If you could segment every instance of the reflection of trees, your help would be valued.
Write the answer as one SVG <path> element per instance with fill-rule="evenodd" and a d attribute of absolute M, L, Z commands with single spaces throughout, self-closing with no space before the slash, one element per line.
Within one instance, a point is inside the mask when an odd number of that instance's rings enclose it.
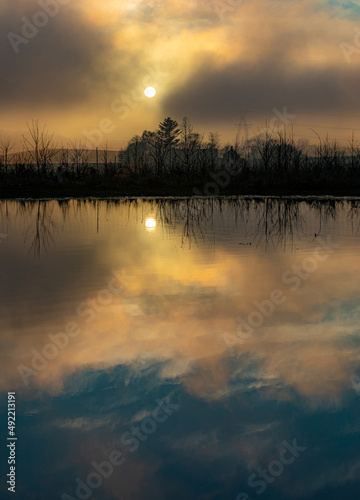
<path fill-rule="evenodd" d="M 169 229 L 174 231 L 181 224 L 182 228 L 181 235 L 181 246 L 184 247 L 186 242 L 191 249 L 193 240 L 197 245 L 199 238 L 203 240 L 208 239 L 203 227 L 206 225 L 213 225 L 214 218 L 213 203 L 208 200 L 208 204 L 203 203 L 203 201 L 193 198 L 188 198 L 183 200 L 160 200 L 157 205 L 157 213 L 159 218 Z"/>
<path fill-rule="evenodd" d="M 181 236 L 182 248 L 187 244 L 190 249 L 193 242 L 197 243 L 199 239 L 212 241 L 208 234 L 204 230 L 205 226 L 210 227 L 214 221 L 214 211 L 211 200 L 204 204 L 203 200 L 194 198 L 174 199 L 161 198 L 157 199 L 140 200 L 138 199 L 118 200 L 111 200 L 107 201 L 107 210 L 109 210 L 109 205 L 116 207 L 125 207 L 129 224 L 133 220 L 144 225 L 146 218 L 150 213 L 158 221 L 158 225 L 169 233 L 179 235 L 179 226 L 181 226 Z"/>
<path fill-rule="evenodd" d="M 249 241 L 247 243 L 239 242 L 239 244 L 254 244 L 258 246 L 263 246 L 267 251 L 271 246 L 275 248 L 281 245 L 285 249 L 294 247 L 296 238 L 304 234 L 304 220 L 299 203 L 294 200 L 280 200 L 267 198 L 259 200 L 253 200 L 249 198 L 234 198 L 226 199 L 222 198 L 202 199 L 190 198 L 182 200 L 161 200 L 156 203 L 157 215 L 163 226 L 174 231 L 181 225 L 182 245 L 187 241 L 190 247 L 192 241 L 197 242 L 200 237 L 204 241 L 209 234 L 214 234 L 215 227 L 226 230 L 231 234 L 235 233 Z"/>
<path fill-rule="evenodd" d="M 36 257 L 40 258 L 41 252 L 47 249 L 49 245 L 55 243 L 54 235 L 57 225 L 53 219 L 53 214 L 54 206 L 53 202 L 43 201 L 30 201 L 21 200 L 12 202 L 2 202 L 0 205 L 0 215 L 2 222 L 6 221 L 8 232 L 12 231 L 11 226 L 14 221 L 22 221 L 24 225 L 27 229 L 25 230 L 24 243 L 29 245 L 29 253 L 31 253 Z M 11 203 L 11 210 L 8 208 Z"/>
<path fill-rule="evenodd" d="M 4 228 L 5 224 L 7 229 L 6 231 L 8 234 L 9 216 L 9 202 L 6 200 L 4 200 L 4 201 L 0 203 L 0 211 L 1 223 L 2 221 L 0 232 L 4 232 Z M 4 223 L 4 227 L 3 225 Z"/>
<path fill-rule="evenodd" d="M 304 228 L 304 218 L 301 212 L 299 202 L 295 202 L 291 200 L 274 200 L 267 198 L 262 203 L 257 206 L 256 210 L 258 214 L 257 222 L 254 237 L 254 243 L 258 246 L 264 246 L 267 251 L 271 245 L 274 248 L 283 247 L 284 251 L 288 248 L 293 251 L 296 239 L 300 239 L 301 234 L 305 235 Z"/>
<path fill-rule="evenodd" d="M 182 246 L 196 244 L 200 241 L 207 241 L 214 245 L 215 233 L 221 232 L 226 235 L 233 234 L 238 236 L 240 240 L 237 244 L 246 245 L 253 244 L 266 250 L 280 248 L 293 250 L 302 237 L 311 236 L 319 236 L 328 224 L 352 213 L 353 219 L 360 219 L 360 209 L 358 216 L 354 217 L 354 209 L 359 203 L 330 200 L 306 200 L 275 198 L 228 197 L 224 198 L 173 198 L 147 199 L 107 200 L 106 205 L 108 211 L 110 206 L 117 209 L 122 207 L 126 209 L 129 224 L 133 220 L 143 223 L 150 213 L 157 219 L 159 227 L 169 233 L 181 236 Z"/>
<path fill-rule="evenodd" d="M 70 202 L 69 200 L 58 200 L 58 203 L 57 201 L 60 210 L 62 214 L 63 222 L 65 224 L 67 220 L 71 217 Z"/>
<path fill-rule="evenodd" d="M 53 234 L 56 229 L 56 225 L 52 217 L 53 211 L 53 205 L 46 202 L 39 201 L 33 204 L 32 209 L 34 216 L 31 227 L 29 227 L 25 234 L 25 243 L 30 241 L 29 253 L 33 253 L 34 257 L 40 258 L 41 252 L 47 249 L 50 244 L 55 244 L 55 240 Z"/>
<path fill-rule="evenodd" d="M 230 245 L 248 245 L 252 244 L 267 250 L 279 248 L 293 250 L 302 237 L 317 237 L 334 231 L 334 224 L 348 234 L 358 235 L 360 231 L 360 200 L 309 200 L 239 197 L 213 198 L 194 198 L 162 198 L 141 199 L 137 198 L 102 200 L 22 201 L 0 203 L 0 220 L 4 229 L 11 233 L 11 220 L 22 220 L 25 227 L 25 243 L 29 245 L 29 252 L 38 257 L 51 244 L 55 244 L 55 232 L 67 223 L 96 222 L 97 233 L 109 219 L 117 220 L 121 225 L 125 220 L 128 225 L 144 224 L 146 217 L 152 214 L 158 222 L 158 227 L 167 233 L 181 239 L 181 246 L 191 248 L 192 244 L 206 243 L 214 246 L 216 234 L 222 241 L 227 240 Z"/>
<path fill-rule="evenodd" d="M 320 235 L 322 231 L 330 222 L 334 222 L 349 211 L 353 213 L 354 202 L 351 206 L 346 202 L 331 200 L 312 200 L 300 201 L 295 199 L 249 198 L 191 198 L 171 200 L 167 199 L 153 200 L 150 208 L 164 229 L 178 233 L 181 226 L 182 245 L 188 242 L 190 248 L 192 242 L 197 243 L 199 239 L 204 240 L 215 233 L 215 227 L 241 237 L 239 244 L 245 245 L 253 244 L 266 250 L 280 248 L 294 250 L 297 242 L 303 237 Z M 360 218 L 360 210 L 357 218 Z"/>
<path fill-rule="evenodd" d="M 343 201 L 329 200 L 325 202 L 319 200 L 315 200 L 311 202 L 311 207 L 315 210 L 318 220 L 318 228 L 316 232 L 315 231 L 315 236 L 320 236 L 322 232 L 323 227 L 327 224 L 330 219 L 335 221 L 337 217 L 343 208 Z"/>
<path fill-rule="evenodd" d="M 360 201 L 358 200 L 351 200 L 347 203 L 348 207 L 348 219 L 350 222 L 351 227 L 352 231 L 352 234 L 358 235 L 360 231 Z"/>

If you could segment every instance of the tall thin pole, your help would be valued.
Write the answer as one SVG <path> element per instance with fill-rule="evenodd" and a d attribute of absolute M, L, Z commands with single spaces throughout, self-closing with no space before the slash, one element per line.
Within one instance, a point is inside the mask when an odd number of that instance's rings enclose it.
<path fill-rule="evenodd" d="M 98 149 L 96 146 L 96 157 L 97 171 L 97 175 L 99 175 L 99 162 L 98 153 Z"/>

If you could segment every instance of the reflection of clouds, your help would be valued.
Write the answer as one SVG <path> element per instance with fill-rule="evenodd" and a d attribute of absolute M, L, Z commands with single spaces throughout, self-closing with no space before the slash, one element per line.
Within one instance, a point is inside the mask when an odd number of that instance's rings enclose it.
<path fill-rule="evenodd" d="M 139 307 L 139 305 L 135 303 L 131 303 L 129 304 L 125 304 L 118 306 L 119 310 L 124 312 L 132 316 L 136 316 L 143 315 L 143 313 Z"/>
<path fill-rule="evenodd" d="M 260 433 L 266 432 L 275 428 L 279 426 L 279 422 L 269 422 L 271 423 L 261 424 L 249 424 L 246 429 L 243 433 L 244 436 L 247 435 L 259 434 Z"/>
<path fill-rule="evenodd" d="M 214 399 L 239 390 L 230 383 L 238 364 L 244 362 L 243 357 L 230 361 L 221 333 L 225 331 L 236 332 L 238 316 L 246 317 L 255 308 L 251 301 L 266 299 L 274 287 L 278 287 L 285 262 L 264 267 L 264 262 L 256 256 L 244 266 L 238 258 L 220 255 L 214 265 L 216 273 L 208 272 L 205 264 L 202 276 L 199 258 L 193 263 L 187 255 L 183 281 L 180 266 L 170 266 L 170 258 L 165 259 L 162 269 L 159 260 L 156 274 L 149 270 L 129 285 L 129 298 L 114 297 L 113 302 L 89 324 L 81 326 L 82 332 L 76 339 L 72 339 L 68 348 L 49 364 L 34 380 L 44 386 L 55 383 L 76 370 L 86 369 L 90 366 L 106 369 L 117 364 L 132 364 L 142 360 L 146 363 L 159 361 L 164 363 L 161 374 L 165 378 L 177 378 L 183 381 L 189 392 L 200 397 Z M 343 307 L 339 301 L 352 300 L 357 291 L 360 276 L 356 268 L 356 256 L 336 254 L 296 292 L 286 290 L 287 302 L 240 346 L 234 345 L 237 354 L 248 355 L 248 370 L 252 370 L 253 379 L 248 386 L 267 384 L 270 396 L 272 386 L 285 385 L 314 400 L 337 400 L 360 359 L 360 348 L 352 343 L 358 328 L 358 314 L 354 312 L 343 322 Z M 46 336 L 33 331 L 31 335 L 21 333 L 13 339 L 8 373 L 14 382 L 17 378 L 15 368 L 17 363 L 29 364 L 31 348 L 42 349 Z M 324 320 L 331 304 L 331 319 Z M 337 278 L 340 267 L 342 279 Z M 163 278 L 167 286 L 162 286 Z"/>
<path fill-rule="evenodd" d="M 343 496 L 344 488 L 348 491 L 347 498 L 357 498 L 351 495 L 358 489 L 358 481 L 360 470 L 360 460 L 354 457 L 348 458 L 344 461 L 337 461 L 334 456 L 330 459 L 322 454 L 320 456 L 316 453 L 317 460 L 313 458 L 309 464 L 309 462 L 298 471 L 297 476 L 283 482 L 282 488 L 284 495 L 292 497 L 294 490 L 301 491 L 303 495 L 313 495 L 317 492 L 329 490 L 333 493 L 337 492 L 339 497 Z"/>
<path fill-rule="evenodd" d="M 22 381 L 15 367 L 20 363 L 30 366 L 32 349 L 40 350 L 49 342 L 48 331 L 59 332 L 69 319 L 77 321 L 82 331 L 79 336 L 70 340 L 69 346 L 32 380 L 43 388 L 60 388 L 70 374 L 91 369 L 108 369 L 121 364 L 140 370 L 145 366 L 162 364 L 156 378 L 181 382 L 189 393 L 205 399 L 216 399 L 250 389 L 264 390 L 268 397 L 291 400 L 294 391 L 311 400 L 312 405 L 339 402 L 343 389 L 349 386 L 349 375 L 354 372 L 360 358 L 360 346 L 357 340 L 359 308 L 354 301 L 358 295 L 360 273 L 357 254 L 344 242 L 297 291 L 292 292 L 281 281 L 282 274 L 312 252 L 317 244 L 308 240 L 299 253 L 271 252 L 267 254 L 255 248 L 250 252 L 234 245 L 239 236 L 235 233 L 230 241 L 220 239 L 215 252 L 204 243 L 191 250 L 175 252 L 174 248 L 182 239 L 182 226 L 175 234 L 157 232 L 149 239 L 137 214 L 142 209 L 131 204 L 105 208 L 109 227 L 103 227 L 100 216 L 101 247 L 96 246 L 97 224 L 94 207 L 82 207 L 81 225 L 87 229 L 80 234 L 87 251 L 93 244 L 93 253 L 84 267 L 87 271 L 66 295 L 67 310 L 74 312 L 81 301 L 93 296 L 106 285 L 108 269 L 124 267 L 135 279 L 129 281 L 124 294 L 113 296 L 111 302 L 87 325 L 83 318 L 63 314 L 63 302 L 60 292 L 58 305 L 49 299 L 50 312 L 43 306 L 36 326 L 8 325 L 1 338 L 7 343 L 0 358 L 5 368 L 2 387 L 21 386 Z M 222 336 L 224 332 L 236 333 L 238 316 L 245 319 L 255 308 L 253 302 L 268 299 L 273 288 L 282 288 L 288 300 L 241 344 L 235 345 L 236 357 L 230 358 Z M 64 234 L 64 241 L 80 252 L 79 230 L 75 215 Z M 28 310 L 31 298 L 16 304 L 19 312 Z M 93 275 L 94 262 L 104 270 L 104 274 Z M 145 213 L 156 213 L 153 203 L 144 207 Z M 307 212 L 306 205 L 300 204 L 298 217 Z M 226 206 L 221 209 L 227 214 L 233 209 Z M 315 223 L 314 217 L 309 221 L 310 229 Z M 42 297 L 46 304 L 47 297 L 43 291 Z M 209 219 L 211 230 L 214 220 Z"/>
<path fill-rule="evenodd" d="M 113 419 L 107 418 L 101 419 L 81 417 L 71 419 L 67 419 L 60 421 L 55 421 L 54 424 L 57 427 L 64 429 L 68 429 L 89 432 L 106 426 L 108 428 L 114 428 L 114 423 Z"/>
<path fill-rule="evenodd" d="M 142 410 L 133 417 L 130 422 L 131 424 L 135 423 L 140 422 L 144 419 L 152 416 L 153 411 Z"/>
<path fill-rule="evenodd" d="M 249 368 L 243 371 L 248 377 L 243 386 L 244 394 L 238 391 L 225 399 L 211 401 L 190 397 L 183 385 L 173 386 L 182 408 L 169 425 L 164 425 L 133 454 L 127 454 L 125 463 L 102 485 L 99 498 L 118 499 L 120 494 L 125 498 L 142 499 L 152 497 L 161 499 L 204 498 L 204 487 L 213 493 L 215 485 L 221 498 L 236 498 L 228 492 L 242 490 L 241 485 L 246 486 L 248 475 L 259 467 L 264 467 L 277 457 L 284 439 L 290 441 L 296 435 L 300 445 L 309 446 L 310 453 L 282 476 L 267 496 L 272 500 L 282 495 L 288 498 L 294 498 L 294 489 L 312 495 L 327 486 L 345 486 L 346 481 L 358 481 L 357 444 L 352 457 L 342 449 L 339 462 L 339 447 L 345 444 L 341 424 L 344 419 L 342 412 L 317 412 L 316 416 L 304 405 L 298 406 L 299 398 L 295 398 L 291 404 L 279 402 L 278 398 L 268 399 L 260 387 L 249 390 L 252 378 L 257 372 Z M 76 477 L 84 479 L 92 469 L 92 461 L 99 463 L 106 460 L 111 450 L 123 448 L 119 436 L 153 411 L 155 401 L 169 394 L 169 381 L 161 380 L 162 363 L 154 370 L 154 363 L 147 365 L 140 362 L 103 371 L 77 372 L 66 382 L 73 385 L 73 392 L 67 385 L 66 395 L 40 397 L 35 400 L 40 412 L 29 431 L 31 450 L 35 438 L 37 443 L 37 455 L 44 462 L 40 473 L 50 480 L 43 480 L 41 500 L 54 497 L 54 476 L 60 476 L 59 490 L 68 492 Z M 358 419 L 356 412 L 348 411 L 349 430 L 355 431 Z M 39 479 L 32 461 L 26 470 L 28 475 L 35 474 L 37 485 Z M 236 364 L 239 381 L 242 367 Z M 54 455 L 46 454 L 52 444 Z M 21 482 L 28 485 L 28 479 Z"/>

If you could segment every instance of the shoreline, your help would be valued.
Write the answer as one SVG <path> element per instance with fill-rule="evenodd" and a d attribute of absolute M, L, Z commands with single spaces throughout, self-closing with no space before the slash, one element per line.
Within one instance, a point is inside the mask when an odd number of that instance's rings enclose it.
<path fill-rule="evenodd" d="M 282 189 L 271 187 L 267 187 L 239 190 L 223 189 L 218 194 L 210 195 L 193 194 L 193 188 L 187 189 L 161 189 L 148 189 L 141 187 L 137 187 L 118 189 L 98 189 L 87 186 L 70 189 L 68 186 L 61 189 L 57 188 L 20 188 L 0 189 L 0 201 L 7 201 L 14 200 L 39 201 L 81 199 L 86 199 L 90 200 L 133 199 L 145 198 L 152 199 L 187 199 L 191 198 L 196 199 L 210 199 L 227 198 L 262 199 L 269 198 L 296 199 L 301 200 L 312 199 L 316 200 L 337 199 L 347 199 L 360 200 L 360 191 L 357 187 L 325 189 L 321 190 L 317 189 Z"/>

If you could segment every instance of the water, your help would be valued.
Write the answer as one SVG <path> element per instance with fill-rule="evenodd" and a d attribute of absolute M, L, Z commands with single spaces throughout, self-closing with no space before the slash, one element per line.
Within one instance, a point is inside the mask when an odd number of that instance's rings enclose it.
<path fill-rule="evenodd" d="M 353 200 L 315 201 L 225 198 L 218 200 L 147 200 L 0 202 L 1 321 L 1 425 L 4 430 L 3 453 L 5 459 L 7 391 L 16 391 L 16 498 L 28 500 L 83 498 L 110 499 L 290 499 L 358 499 L 360 482 L 359 430 L 360 390 L 359 294 L 360 202 Z M 5 498 L 7 486 L 4 478 L 10 467 L 4 461 L 1 489 Z"/>

